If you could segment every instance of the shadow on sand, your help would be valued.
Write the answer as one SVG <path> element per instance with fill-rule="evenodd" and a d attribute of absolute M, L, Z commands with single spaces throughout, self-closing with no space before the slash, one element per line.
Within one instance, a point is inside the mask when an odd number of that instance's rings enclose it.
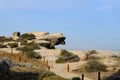
<path fill-rule="evenodd" d="M 120 70 L 117 70 L 119 71 L 106 78 L 103 80 L 120 80 Z"/>

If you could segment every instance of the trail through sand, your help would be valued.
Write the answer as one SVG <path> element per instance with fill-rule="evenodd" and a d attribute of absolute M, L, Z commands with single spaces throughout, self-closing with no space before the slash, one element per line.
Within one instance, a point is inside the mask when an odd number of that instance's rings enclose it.
<path fill-rule="evenodd" d="M 81 79 L 81 75 L 74 73 L 71 72 L 71 71 L 75 69 L 81 65 L 83 64 L 81 63 L 85 63 L 80 61 L 78 62 L 71 63 L 65 63 L 61 64 L 55 63 L 55 61 L 59 55 L 61 51 L 61 50 L 56 49 L 54 50 L 43 49 L 39 50 L 36 50 L 36 52 L 41 53 L 39 54 L 45 57 L 45 60 L 48 60 L 48 64 L 50 65 L 50 71 L 51 71 L 60 76 L 64 78 L 66 78 L 70 79 L 74 77 L 80 77 Z M 67 71 L 67 65 L 69 64 L 70 68 L 70 72 L 68 72 Z M 92 80 L 92 79 L 85 77 L 84 76 L 84 80 Z"/>

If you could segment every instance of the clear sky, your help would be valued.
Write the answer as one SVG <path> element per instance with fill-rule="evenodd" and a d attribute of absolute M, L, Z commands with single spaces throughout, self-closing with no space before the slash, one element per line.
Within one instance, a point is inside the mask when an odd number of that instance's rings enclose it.
<path fill-rule="evenodd" d="M 120 0 L 0 0 L 0 36 L 5 35 L 12 35 L 12 32 L 17 31 L 19 31 L 23 33 L 25 32 L 36 31 L 48 32 L 52 33 L 61 32 L 66 36 L 66 45 L 64 46 L 60 46 L 61 48 L 78 50 L 89 49 L 95 49 L 120 50 Z"/>

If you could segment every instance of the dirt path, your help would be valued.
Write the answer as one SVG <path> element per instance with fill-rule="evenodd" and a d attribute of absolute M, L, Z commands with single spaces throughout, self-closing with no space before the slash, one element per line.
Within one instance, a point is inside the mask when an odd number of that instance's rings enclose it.
<path fill-rule="evenodd" d="M 47 61 L 48 59 L 48 64 L 49 64 L 51 69 L 49 70 L 60 76 L 64 78 L 71 78 L 76 77 L 80 77 L 82 76 L 71 72 L 73 70 L 80 66 L 83 62 L 77 62 L 71 63 L 58 64 L 55 63 L 56 58 L 57 58 L 61 51 L 59 50 L 46 50 L 42 49 L 44 50 L 37 50 L 35 51 L 40 53 L 40 55 L 44 56 Z M 70 72 L 68 72 L 67 71 L 67 65 L 69 64 L 70 68 Z M 85 76 L 84 80 L 91 80 L 93 79 L 86 78 Z"/>

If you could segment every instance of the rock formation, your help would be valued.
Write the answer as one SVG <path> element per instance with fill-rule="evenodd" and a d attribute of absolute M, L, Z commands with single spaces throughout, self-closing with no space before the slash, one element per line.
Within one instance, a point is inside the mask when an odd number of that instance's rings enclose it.
<path fill-rule="evenodd" d="M 13 40 L 17 40 L 19 38 L 20 34 L 20 32 L 14 32 L 13 34 L 13 38 L 12 36 Z"/>
<path fill-rule="evenodd" d="M 11 61 L 9 59 L 5 58 L 1 58 L 0 61 L 0 77 L 8 76 L 10 72 Z"/>
<path fill-rule="evenodd" d="M 49 34 L 49 32 L 32 32 L 21 34 L 19 33 L 21 32 L 14 32 L 12 37 L 14 41 L 15 39 L 16 42 L 20 42 L 28 40 L 26 41 L 29 42 L 33 41 L 38 44 L 40 45 L 38 46 L 44 47 L 50 49 L 55 49 L 55 45 L 61 45 L 59 44 L 64 45 L 65 45 L 65 41 L 66 37 L 62 35 L 64 34 L 61 33 Z"/>
<path fill-rule="evenodd" d="M 39 45 L 50 49 L 54 49 L 55 47 L 55 45 L 59 45 L 60 44 L 64 45 L 65 43 L 66 36 L 65 38 L 62 33 L 50 34 L 47 32 L 32 32 L 28 34 L 34 34 L 35 35 L 37 40 L 33 40 L 37 43 L 39 43 Z"/>

